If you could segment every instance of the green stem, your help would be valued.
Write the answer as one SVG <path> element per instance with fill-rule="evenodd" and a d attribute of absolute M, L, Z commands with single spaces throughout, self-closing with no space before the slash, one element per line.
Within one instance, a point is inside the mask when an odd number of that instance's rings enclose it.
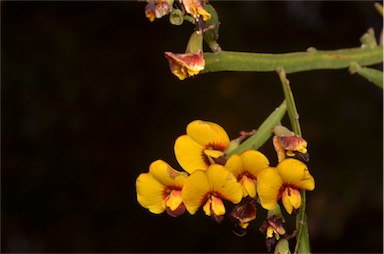
<path fill-rule="evenodd" d="M 205 68 L 201 73 L 224 71 L 255 71 L 264 72 L 275 71 L 279 68 L 284 68 L 287 73 L 291 73 L 311 70 L 326 69 L 335 69 L 348 68 L 353 61 L 362 66 L 377 64 L 383 62 L 383 48 L 378 46 L 374 48 L 356 48 L 325 51 L 313 49 L 306 52 L 299 52 L 278 54 L 260 53 L 251 53 L 239 52 L 223 51 L 216 53 L 204 53 L 205 64 Z"/>
<path fill-rule="evenodd" d="M 305 211 L 306 209 L 306 194 L 305 190 L 301 190 L 300 192 L 302 200 L 301 202 L 300 211 L 296 218 L 297 240 L 295 248 L 294 253 L 310 253 L 310 244 L 308 230 L 307 220 Z M 278 69 L 277 72 L 280 78 L 282 85 L 285 98 L 287 102 L 287 108 L 288 114 L 292 128 L 295 134 L 301 137 L 302 136 L 301 129 L 299 121 L 299 115 L 295 103 L 292 91 L 284 69 Z"/>
<path fill-rule="evenodd" d="M 227 154 L 227 158 L 233 155 L 244 151 L 248 149 L 257 149 L 263 145 L 273 134 L 273 129 L 281 120 L 286 113 L 287 105 L 285 99 L 280 106 L 273 112 L 269 115 L 267 119 L 263 122 L 257 130 L 257 132 L 242 143 L 236 148 Z"/>

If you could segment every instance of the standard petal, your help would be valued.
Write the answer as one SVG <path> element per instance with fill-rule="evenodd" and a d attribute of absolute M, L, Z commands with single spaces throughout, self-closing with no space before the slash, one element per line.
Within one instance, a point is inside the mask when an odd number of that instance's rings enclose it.
<path fill-rule="evenodd" d="M 258 151 L 254 150 L 247 150 L 240 155 L 242 159 L 243 163 L 244 170 L 248 172 L 248 176 L 250 174 L 255 179 L 257 179 L 258 174 L 263 170 L 269 166 L 269 161 L 265 155 Z"/>
<path fill-rule="evenodd" d="M 154 179 L 150 173 L 142 173 L 136 180 L 136 184 L 137 198 L 138 202 L 145 208 L 146 208 L 153 213 L 158 214 L 164 212 L 165 208 L 165 200 L 168 195 L 169 190 L 155 179 Z"/>
<path fill-rule="evenodd" d="M 270 167 L 260 172 L 258 176 L 257 185 L 257 192 L 259 196 L 262 207 L 268 210 L 274 209 L 279 198 L 280 193 L 279 192 L 283 184 L 283 182 L 276 168 Z"/>
<path fill-rule="evenodd" d="M 217 197 L 230 201 L 236 204 L 240 202 L 242 198 L 243 194 L 242 186 L 237 182 L 237 180 L 230 171 L 228 171 L 224 166 L 217 164 L 213 164 L 215 165 L 210 165 L 206 171 L 211 191 L 215 193 L 218 193 Z"/>
<path fill-rule="evenodd" d="M 208 165 L 209 165 L 207 161 L 203 152 L 203 147 L 188 136 L 186 135 L 182 135 L 176 139 L 174 147 L 175 156 L 178 162 L 182 168 L 186 171 L 191 174 L 196 170 L 203 170 L 207 169 Z"/>
<path fill-rule="evenodd" d="M 209 183 L 205 171 L 197 170 L 190 175 L 184 185 L 182 192 L 182 199 L 186 208 L 190 214 L 194 214 L 198 210 L 200 206 L 206 202 L 210 189 Z"/>
<path fill-rule="evenodd" d="M 294 186 L 298 189 L 313 190 L 315 186 L 314 178 L 310 174 L 306 165 L 298 160 L 289 158 L 282 161 L 277 165 L 277 169 L 283 181 L 288 185 Z"/>
<path fill-rule="evenodd" d="M 215 123 L 199 120 L 195 120 L 188 124 L 186 129 L 187 135 L 206 149 L 212 148 L 214 150 L 218 150 L 223 151 L 229 146 L 230 142 L 229 137 L 225 130 L 222 127 Z"/>
<path fill-rule="evenodd" d="M 172 189 L 181 189 L 185 182 L 187 178 L 187 175 L 172 168 L 169 164 L 164 161 L 160 160 L 159 160 L 152 162 L 149 168 L 149 171 L 152 176 L 159 182 L 165 186 L 170 187 L 172 187 Z"/>

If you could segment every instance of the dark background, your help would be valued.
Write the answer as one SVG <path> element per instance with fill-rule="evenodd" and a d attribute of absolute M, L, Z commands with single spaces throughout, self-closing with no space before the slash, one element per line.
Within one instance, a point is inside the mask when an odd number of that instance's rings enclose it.
<path fill-rule="evenodd" d="M 151 161 L 162 158 L 180 170 L 173 153 L 173 141 L 185 132 L 186 125 L 192 120 L 199 119 L 217 122 L 226 129 L 231 138 L 237 137 L 239 131 L 257 128 L 283 99 L 281 85 L 276 73 L 242 73 L 226 72 L 205 74 L 181 81 L 170 73 L 163 51 L 183 52 L 194 26 L 187 22 L 180 26 L 171 26 L 167 17 L 150 22 L 144 15 L 145 2 L 114 2 L 2 2 L 1 7 L 2 51 L 2 91 L 1 248 L 3 252 L 265 252 L 264 236 L 257 231 L 266 213 L 259 206 L 258 216 L 245 237 L 239 237 L 232 233 L 232 225 L 227 221 L 220 225 L 214 223 L 200 211 L 194 217 L 186 214 L 175 219 L 165 214 L 154 216 L 136 202 L 135 179 L 140 173 L 146 172 Z M 308 165 L 316 181 L 316 190 L 307 193 L 310 233 L 313 252 L 383 252 L 383 90 L 344 69 L 313 71 L 289 75 L 299 111 L 304 137 L 308 140 L 311 159 Z M 241 2 L 213 2 L 222 22 L 219 42 L 224 50 L 277 53 L 306 50 L 310 46 L 320 49 L 334 49 L 360 46 L 359 38 L 372 26 L 378 36 L 382 28 L 382 19 L 369 1 L 317 2 Z M 274 165 L 277 160 L 270 141 L 261 148 Z M 286 228 L 291 231 L 292 222 L 288 221 Z"/>

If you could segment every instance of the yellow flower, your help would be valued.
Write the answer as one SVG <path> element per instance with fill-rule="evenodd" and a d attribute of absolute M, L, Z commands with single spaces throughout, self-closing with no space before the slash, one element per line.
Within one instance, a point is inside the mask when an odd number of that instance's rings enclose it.
<path fill-rule="evenodd" d="M 182 198 L 186 208 L 190 214 L 195 214 L 198 209 L 202 206 L 206 215 L 210 216 L 220 223 L 225 213 L 225 208 L 222 200 L 227 200 L 235 204 L 239 203 L 242 198 L 242 188 L 232 173 L 225 169 L 222 165 L 215 164 L 210 166 L 205 171 L 201 170 L 194 171 L 188 178 L 182 190 Z"/>
<path fill-rule="evenodd" d="M 256 195 L 256 187 L 254 182 L 257 178 L 258 175 L 261 171 L 269 166 L 269 161 L 265 155 L 258 151 L 254 150 L 247 150 L 240 154 L 236 154 L 230 157 L 226 163 L 225 166 L 228 170 L 232 172 L 242 186 L 243 188 L 243 197 L 249 196 L 253 199 Z"/>
<path fill-rule="evenodd" d="M 204 8 L 204 0 L 184 0 L 182 1 L 186 11 L 188 13 L 197 20 L 199 17 L 200 16 L 202 17 L 203 21 L 205 21 L 211 18 L 211 14 Z"/>
<path fill-rule="evenodd" d="M 298 160 L 289 158 L 290 159 L 285 159 L 278 164 L 276 168 L 272 167 L 267 168 L 258 175 L 257 186 L 257 190 L 262 207 L 269 210 L 274 208 L 279 198 L 282 197 L 282 202 L 287 212 L 291 214 L 294 209 L 298 209 L 301 204 L 301 196 L 299 191 L 300 189 L 309 190 L 313 190 L 315 187 L 315 183 L 314 178 L 310 174 L 305 164 Z"/>
<path fill-rule="evenodd" d="M 190 52 L 182 54 L 175 54 L 171 52 L 164 52 L 165 56 L 168 60 L 171 71 L 171 72 L 181 80 L 183 80 L 191 76 L 197 75 L 200 71 L 204 69 L 205 65 L 205 61 L 203 57 L 203 53 L 201 50 L 201 52 L 197 54 Z"/>
<path fill-rule="evenodd" d="M 140 174 L 136 181 L 137 199 L 140 204 L 151 212 L 156 214 L 160 214 L 166 210 L 169 215 L 173 216 L 177 216 L 183 213 L 185 209 L 181 196 L 181 190 L 188 177 L 187 174 L 177 171 L 170 166 L 165 162 L 161 160 L 157 160 L 152 163 L 149 168 L 149 172 Z"/>
<path fill-rule="evenodd" d="M 199 120 L 195 120 L 188 124 L 186 131 L 187 134 L 179 137 L 175 140 L 174 150 L 176 158 L 178 162 L 184 170 L 191 174 L 196 170 L 203 170 L 207 169 L 209 165 L 214 164 L 216 160 L 224 155 L 224 150 L 229 146 L 230 142 L 228 135 L 222 127 L 215 123 Z"/>

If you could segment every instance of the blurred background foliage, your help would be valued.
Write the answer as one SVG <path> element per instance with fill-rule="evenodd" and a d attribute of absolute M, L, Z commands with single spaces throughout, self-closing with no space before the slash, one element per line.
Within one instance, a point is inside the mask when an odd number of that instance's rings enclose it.
<path fill-rule="evenodd" d="M 227 130 L 232 139 L 242 130 L 249 131 L 257 127 L 284 99 L 278 75 L 274 73 L 242 73 L 226 72 L 205 74 L 181 81 L 170 73 L 163 51 L 183 52 L 194 27 L 188 22 L 179 27 L 170 25 L 167 17 L 150 23 L 144 16 L 145 3 L 128 1 L 112 2 L 93 1 L 85 2 L 24 2 L 2 1 L 1 5 L 2 51 L 2 199 L 1 248 L 5 252 L 265 252 L 264 237 L 258 231 L 266 212 L 259 207 L 258 216 L 245 237 L 239 237 L 232 233 L 232 226 L 228 221 L 218 226 L 200 211 L 195 217 L 185 214 L 177 219 L 165 215 L 154 216 L 136 202 L 135 179 L 141 172 L 146 172 L 151 161 L 162 158 L 180 170 L 173 153 L 173 143 L 191 120 L 200 119 L 217 122 Z M 381 90 L 357 75 L 351 75 L 345 69 L 314 71 L 289 75 L 299 111 L 304 137 L 308 140 L 311 157 L 309 167 L 316 180 L 316 189 L 308 194 L 309 227 L 313 252 L 383 252 L 383 94 Z M 294 1 L 265 2 L 227 1 L 213 1 L 222 23 L 219 42 L 224 50 L 277 53 L 306 50 L 309 46 L 327 50 L 360 46 L 359 38 L 372 26 L 378 36 L 382 28 L 382 18 L 374 9 L 374 2 Z M 274 165 L 277 160 L 270 141 L 261 148 Z M 288 221 L 286 228 L 290 230 L 293 222 Z"/>

